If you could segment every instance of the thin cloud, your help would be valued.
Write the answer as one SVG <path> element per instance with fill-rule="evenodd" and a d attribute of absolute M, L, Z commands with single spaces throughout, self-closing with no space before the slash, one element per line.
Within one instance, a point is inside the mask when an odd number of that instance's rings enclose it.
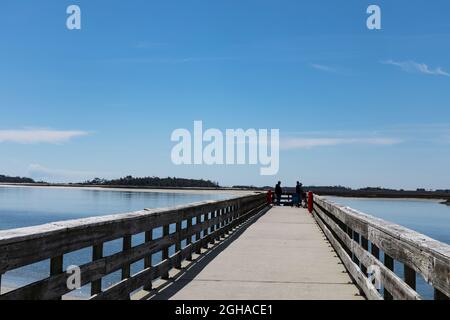
<path fill-rule="evenodd" d="M 73 130 L 69 131 L 65 131 L 45 129 L 24 129 L 20 130 L 0 130 L 0 143 L 7 142 L 13 143 L 30 144 L 45 143 L 58 144 L 66 142 L 74 138 L 84 136 L 88 134 L 87 132 L 83 131 Z"/>
<path fill-rule="evenodd" d="M 320 71 L 332 73 L 336 73 L 337 71 L 337 69 L 333 67 L 328 66 L 320 64 L 310 64 L 310 68 L 311 67 L 315 69 Z"/>
<path fill-rule="evenodd" d="M 413 73 L 418 73 L 428 75 L 441 76 L 450 77 L 450 73 L 446 71 L 441 67 L 433 68 L 423 63 L 418 63 L 412 60 L 406 61 L 401 61 L 399 62 L 391 60 L 382 61 L 383 64 L 395 66 L 401 69 L 406 72 Z"/>
<path fill-rule="evenodd" d="M 281 140 L 280 147 L 285 150 L 300 149 L 319 147 L 331 146 L 346 145 L 369 145 L 388 146 L 397 144 L 402 143 L 402 140 L 393 138 L 303 138 L 296 137 L 292 138 L 285 138 Z"/>
<path fill-rule="evenodd" d="M 81 171 L 70 170 L 54 169 L 43 166 L 39 164 L 31 164 L 28 168 L 28 176 L 36 180 L 41 180 L 49 182 L 66 182 L 83 181 L 90 180 L 98 176 L 100 174 L 95 172 Z M 111 175 L 103 173 L 102 177 L 109 176 Z"/>

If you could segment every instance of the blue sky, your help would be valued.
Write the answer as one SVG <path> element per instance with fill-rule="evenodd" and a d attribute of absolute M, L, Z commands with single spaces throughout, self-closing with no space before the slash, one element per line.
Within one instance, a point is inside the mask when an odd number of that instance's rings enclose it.
<path fill-rule="evenodd" d="M 97 176 L 116 177 L 129 174 L 136 175 L 179 176 L 217 180 L 223 185 L 243 184 L 270 185 L 279 179 L 287 185 L 301 179 L 305 184 L 363 186 L 450 188 L 450 19 L 450 4 L 447 0 L 423 1 L 336 0 L 308 1 L 261 0 L 125 1 L 2 0 L 0 15 L 0 173 L 27 176 L 54 181 L 77 181 Z M 279 128 L 282 140 L 289 142 L 280 154 L 280 171 L 276 177 L 259 176 L 259 166 L 174 166 L 170 160 L 171 132 L 178 128 L 192 128 L 194 120 L 201 120 L 207 128 Z M 378 4 L 382 11 L 382 30 L 372 32 L 366 28 L 366 10 L 369 4 Z M 72 4 L 79 5 L 82 11 L 82 31 L 66 30 L 66 7 Z"/>

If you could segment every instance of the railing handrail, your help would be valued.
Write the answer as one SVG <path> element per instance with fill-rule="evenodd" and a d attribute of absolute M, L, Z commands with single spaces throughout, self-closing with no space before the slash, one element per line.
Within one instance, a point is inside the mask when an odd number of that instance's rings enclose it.
<path fill-rule="evenodd" d="M 314 196 L 317 198 L 321 198 L 323 202 L 327 202 L 338 208 L 342 211 L 358 220 L 365 222 L 370 226 L 393 236 L 399 236 L 401 240 L 408 242 L 424 251 L 428 252 L 434 255 L 444 257 L 450 264 L 450 245 L 435 239 L 416 231 L 395 223 L 376 217 L 353 208 L 339 204 L 331 200 L 326 199 L 321 196 Z"/>
<path fill-rule="evenodd" d="M 419 273 L 428 283 L 438 290 L 438 294 L 444 294 L 450 297 L 450 245 L 438 241 L 420 233 L 390 222 L 372 216 L 349 207 L 341 205 L 318 195 L 314 195 L 314 209 L 317 216 L 334 234 L 347 248 L 350 253 L 359 255 L 367 261 L 372 261 L 373 255 L 368 257 L 365 252 L 361 252 L 361 248 L 368 250 L 367 242 L 371 242 L 376 250 L 382 250 L 388 257 L 403 263 L 410 278 L 404 281 L 415 289 L 415 279 L 410 279 L 415 276 L 415 272 Z M 394 276 L 390 273 L 389 277 Z"/>
<path fill-rule="evenodd" d="M 216 201 L 206 201 L 164 209 L 149 209 L 128 213 L 58 222 L 32 227 L 0 231 L 0 275 L 10 270 L 45 260 L 50 259 L 50 277 L 44 279 L 1 295 L 0 299 L 48 299 L 59 298 L 70 291 L 66 286 L 67 275 L 63 269 L 63 255 L 85 248 L 93 247 L 92 261 L 80 266 L 83 276 L 82 285 L 92 283 L 92 296 L 96 298 L 126 298 L 132 290 L 144 285 L 151 285 L 151 281 L 160 276 L 164 277 L 171 268 L 177 267 L 194 253 L 200 252 L 201 248 L 222 236 L 257 212 L 266 205 L 266 195 L 261 193 L 254 194 Z M 107 275 L 122 268 L 122 281 L 114 286 L 104 291 L 101 290 L 101 279 Z M 108 256 L 103 256 L 103 244 L 116 239 L 123 239 L 122 251 Z M 130 275 L 130 265 L 142 259 L 145 263 L 144 270 L 135 275 Z M 145 242 L 132 247 L 132 236 L 145 233 Z M 158 252 L 162 252 L 162 262 L 156 266 L 152 266 L 150 256 Z M 152 236 L 155 228 L 162 228 L 162 236 L 156 239 Z M 169 257 L 169 249 L 175 245 L 175 254 Z M 170 232 L 170 225 L 175 225 L 175 232 Z M 181 245 L 185 239 L 186 247 Z"/>
<path fill-rule="evenodd" d="M 255 195 L 247 195 L 221 200 L 208 200 L 164 208 L 147 208 L 140 210 L 130 212 L 113 214 L 66 220 L 51 222 L 39 225 L 27 227 L 0 230 L 0 246 L 10 243 L 36 239 L 50 235 L 59 232 L 81 227 L 95 227 L 111 223 L 121 223 L 130 220 L 139 219 L 156 215 L 175 213 L 189 209 L 199 207 L 210 205 L 222 205 L 234 200 L 250 198 Z"/>

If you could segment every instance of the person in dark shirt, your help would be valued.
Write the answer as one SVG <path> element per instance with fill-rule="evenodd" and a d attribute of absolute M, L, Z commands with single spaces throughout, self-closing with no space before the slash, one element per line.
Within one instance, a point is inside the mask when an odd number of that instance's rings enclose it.
<path fill-rule="evenodd" d="M 302 196 L 303 194 L 302 185 L 298 180 L 296 186 L 296 191 L 297 201 L 298 201 L 296 205 L 298 206 L 296 207 L 301 207 L 302 205 Z"/>
<path fill-rule="evenodd" d="M 280 206 L 281 202 L 282 189 L 281 186 L 281 181 L 278 181 L 278 182 L 275 188 L 275 193 L 277 200 L 277 205 Z"/>

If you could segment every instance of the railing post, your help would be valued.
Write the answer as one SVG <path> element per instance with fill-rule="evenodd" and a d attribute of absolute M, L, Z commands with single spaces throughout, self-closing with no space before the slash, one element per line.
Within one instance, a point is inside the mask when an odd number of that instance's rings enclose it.
<path fill-rule="evenodd" d="M 176 235 L 177 239 L 175 245 L 175 253 L 176 253 L 178 258 L 176 260 L 174 267 L 177 269 L 181 269 L 181 259 L 182 261 L 181 254 L 181 241 L 182 239 L 180 238 L 181 230 L 181 221 L 178 221 L 176 224 Z"/>
<path fill-rule="evenodd" d="M 127 235 L 123 237 L 123 246 L 122 250 L 125 252 L 131 249 L 132 245 L 131 243 L 132 237 L 131 235 Z M 131 271 L 130 264 L 127 264 L 123 266 L 122 271 L 122 280 L 129 278 L 131 274 Z"/>
<path fill-rule="evenodd" d="M 360 242 L 360 234 L 354 231 L 353 232 L 353 239 L 359 246 Z M 358 265 L 359 266 L 360 266 L 360 262 L 356 255 L 357 254 L 353 254 L 353 259 L 354 263 Z"/>
<path fill-rule="evenodd" d="M 162 261 L 167 260 L 169 257 L 169 246 L 166 246 L 162 251 Z M 167 237 L 169 235 L 170 231 L 170 225 L 164 225 L 163 228 L 163 237 Z M 161 275 L 161 278 L 165 280 L 169 279 L 169 271 L 168 271 Z"/>
<path fill-rule="evenodd" d="M 223 239 L 225 238 L 226 230 L 226 226 L 227 218 L 226 220 L 228 209 L 228 207 L 224 207 L 223 209 L 222 207 L 221 224 L 221 230 L 220 235 L 222 240 Z"/>
<path fill-rule="evenodd" d="M 367 239 L 363 236 L 361 236 L 361 245 L 367 252 L 368 250 L 368 239 Z M 367 268 L 362 262 L 361 264 L 361 269 L 363 273 L 367 276 Z"/>
<path fill-rule="evenodd" d="M 384 253 L 384 264 L 389 270 L 394 271 L 394 262 L 393 258 L 388 255 L 389 254 Z M 393 297 L 391 293 L 384 288 L 384 299 L 387 300 L 393 300 Z"/>
<path fill-rule="evenodd" d="M 50 263 L 50 276 L 54 276 L 63 273 L 63 255 L 62 255 L 55 257 L 51 258 Z M 62 298 L 60 295 L 53 300 L 61 300 Z"/>
<path fill-rule="evenodd" d="M 92 249 L 92 261 L 96 261 L 102 259 L 103 257 L 103 243 L 99 243 L 101 244 L 94 245 Z M 93 296 L 101 292 L 102 288 L 102 278 L 96 280 L 91 283 L 91 296 Z"/>
<path fill-rule="evenodd" d="M 209 234 L 209 227 L 207 226 L 204 226 L 207 228 L 203 229 L 203 235 L 202 246 L 204 249 L 208 249 L 208 243 L 207 239 L 206 239 Z M 209 220 L 209 216 L 210 212 L 208 212 L 204 214 L 204 221 L 205 225 Z"/>
<path fill-rule="evenodd" d="M 201 254 L 201 230 L 200 228 L 196 234 L 196 239 L 197 247 L 195 251 L 196 254 Z M 200 225 L 201 223 L 201 214 L 200 214 L 196 216 L 196 226 Z"/>
<path fill-rule="evenodd" d="M 404 265 L 404 279 L 405 281 L 412 289 L 416 290 L 416 272 L 411 268 L 405 264 Z"/>
<path fill-rule="evenodd" d="M 353 231 L 350 227 L 346 225 L 345 228 L 346 226 L 346 232 L 350 239 L 353 240 Z M 347 248 L 348 253 L 349 257 L 353 260 L 353 254 L 351 246 Z"/>
<path fill-rule="evenodd" d="M 218 223 L 216 225 L 215 229 L 218 231 L 215 238 L 216 241 L 220 241 L 221 236 L 221 232 L 220 227 L 221 229 L 221 223 L 220 221 L 222 213 L 222 209 L 221 208 L 217 210 L 217 214 L 216 217 L 218 217 Z"/>
<path fill-rule="evenodd" d="M 231 231 L 232 227 L 233 213 L 234 213 L 233 210 L 233 206 L 230 206 L 229 209 L 229 213 L 227 221 L 227 233 L 228 235 Z"/>
<path fill-rule="evenodd" d="M 148 254 L 150 255 L 145 256 L 144 261 L 144 269 L 147 269 L 152 267 L 152 254 Z M 153 228 L 152 230 L 146 231 L 145 234 L 145 243 L 151 242 L 153 239 Z M 150 279 L 150 281 L 144 285 L 144 290 L 148 291 L 152 290 L 152 279 Z"/>
<path fill-rule="evenodd" d="M 217 210 L 215 210 L 211 212 L 211 219 L 213 220 L 217 215 Z M 212 225 L 211 226 L 211 233 L 214 234 L 215 230 L 216 230 L 215 226 L 217 225 L 214 224 Z M 212 235 L 211 238 L 210 242 L 211 244 L 215 244 L 215 239 L 214 235 Z"/>
<path fill-rule="evenodd" d="M 188 234 L 191 232 L 192 226 L 192 222 L 193 218 L 192 216 L 187 219 L 187 223 L 186 230 Z M 186 239 L 186 246 L 189 246 L 192 242 L 192 235 L 189 235 Z M 192 261 L 192 250 L 190 250 L 190 252 L 187 257 L 186 260 L 188 261 Z"/>

